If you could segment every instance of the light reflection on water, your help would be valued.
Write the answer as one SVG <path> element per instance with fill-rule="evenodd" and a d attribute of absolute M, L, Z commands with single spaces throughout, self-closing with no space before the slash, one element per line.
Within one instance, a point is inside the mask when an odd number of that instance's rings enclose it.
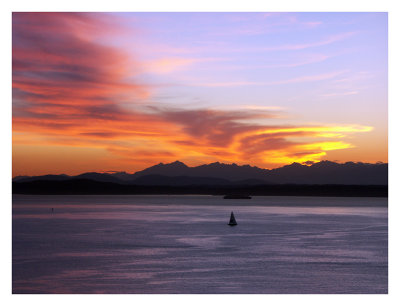
<path fill-rule="evenodd" d="M 258 197 L 248 201 L 234 200 L 224 200 L 219 197 L 194 196 L 13 196 L 13 293 L 46 293 L 387 293 L 387 199 L 373 198 L 334 198 Z M 235 227 L 226 226 L 232 209 L 239 224 Z M 267 203 L 274 206 L 260 206 Z M 344 207 L 346 203 L 354 207 Z M 329 207 L 320 207 L 326 203 Z"/>

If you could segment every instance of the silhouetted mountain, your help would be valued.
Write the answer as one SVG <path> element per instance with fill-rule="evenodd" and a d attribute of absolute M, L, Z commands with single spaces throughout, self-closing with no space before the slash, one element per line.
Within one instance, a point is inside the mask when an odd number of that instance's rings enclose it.
<path fill-rule="evenodd" d="M 214 186 L 227 185 L 231 185 L 231 181 L 217 178 L 203 177 L 198 177 L 176 176 L 173 177 L 161 175 L 146 175 L 138 178 L 130 183 L 134 185 L 149 186 Z"/>
<path fill-rule="evenodd" d="M 133 178 L 133 174 L 130 174 L 126 172 L 113 172 L 115 173 L 110 173 L 110 175 L 120 180 L 125 181 L 132 180 Z"/>
<path fill-rule="evenodd" d="M 11 180 L 14 182 L 20 181 L 24 181 L 24 180 L 32 177 L 28 176 L 16 176 Z"/>
<path fill-rule="evenodd" d="M 267 180 L 265 174 L 267 170 L 247 165 L 239 166 L 235 163 L 231 164 L 225 164 L 217 162 L 212 164 L 198 166 L 193 168 L 193 176 L 203 176 L 218 177 L 231 180 L 231 181 L 246 180 L 250 180 L 255 179 L 263 181 L 265 183 Z"/>
<path fill-rule="evenodd" d="M 28 182 L 37 180 L 41 180 L 58 181 L 67 180 L 71 178 L 70 176 L 64 174 L 56 175 L 52 175 L 48 174 L 50 175 L 36 176 L 18 176 L 13 178 L 13 181 L 16 182 Z"/>
<path fill-rule="evenodd" d="M 50 175 L 34 177 L 15 177 L 12 181 L 24 182 L 38 180 L 65 180 L 73 178 L 133 185 L 164 185 L 168 186 L 189 185 L 222 185 L 226 184 L 237 185 L 291 184 L 330 184 L 353 185 L 388 185 L 388 163 L 378 163 L 374 164 L 349 162 L 341 164 L 329 161 L 322 161 L 308 166 L 297 163 L 270 170 L 260 168 L 247 165 L 240 166 L 235 164 L 212 163 L 195 167 L 190 167 L 179 161 L 167 164 L 162 163 L 132 174 L 124 172 L 108 173 L 97 173 L 93 172 L 81 174 L 77 176 L 58 175 Z"/>
<path fill-rule="evenodd" d="M 349 162 L 342 164 L 326 161 L 322 161 L 309 166 L 307 166 L 296 163 L 279 168 L 270 170 L 268 176 L 276 183 L 283 183 L 288 184 L 292 183 L 301 184 L 334 184 L 357 185 L 370 185 L 368 184 L 384 185 L 388 185 L 388 164 L 378 163 L 379 164 L 357 163 Z"/>
<path fill-rule="evenodd" d="M 112 175 L 112 174 L 105 173 L 87 172 L 89 173 L 84 173 L 76 176 L 73 178 L 80 179 L 87 179 L 102 182 L 106 182 L 121 183 L 121 180 L 118 178 Z"/>
<path fill-rule="evenodd" d="M 198 177 L 196 178 L 204 177 L 224 179 L 229 181 L 250 180 L 258 179 L 262 183 L 266 183 L 265 174 L 267 170 L 256 167 L 252 167 L 248 165 L 240 166 L 233 164 L 225 164 L 217 162 L 190 168 L 181 162 L 177 161 L 173 163 L 167 164 L 161 163 L 138 172 L 134 173 L 135 178 L 145 175 L 154 175 L 177 176 Z"/>
<path fill-rule="evenodd" d="M 388 164 L 380 163 L 375 164 L 347 162 L 343 164 L 327 161 L 322 161 L 309 166 L 304 165 L 297 163 L 270 170 L 253 167 L 248 165 L 240 166 L 233 164 L 214 163 L 193 167 L 189 167 L 179 161 L 169 164 L 160 164 L 135 173 L 133 177 L 139 177 L 143 175 L 154 175 L 200 177 L 218 178 L 233 181 L 246 181 L 251 182 L 257 180 L 257 184 L 341 184 L 366 185 L 370 184 L 383 185 L 388 185 Z"/>
<path fill-rule="evenodd" d="M 175 162 L 167 164 L 160 163 L 151 167 L 145 169 L 141 171 L 136 172 L 133 176 L 133 178 L 136 178 L 141 176 L 157 174 L 157 175 L 174 176 L 183 176 L 187 175 L 188 171 L 189 173 L 191 168 L 190 168 L 183 163 L 178 161 L 175 161 Z"/>

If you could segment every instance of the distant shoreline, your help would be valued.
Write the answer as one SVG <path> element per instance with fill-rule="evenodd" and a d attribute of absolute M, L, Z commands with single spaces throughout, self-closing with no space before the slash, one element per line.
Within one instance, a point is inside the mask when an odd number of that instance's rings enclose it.
<path fill-rule="evenodd" d="M 16 207 L 20 205 L 31 205 L 50 208 L 61 203 L 61 205 L 98 205 L 102 206 L 129 205 L 152 205 L 150 198 L 161 198 L 165 201 L 157 201 L 157 205 L 169 207 L 170 206 L 202 206 L 225 207 L 230 209 L 233 207 L 265 207 L 304 208 L 388 208 L 388 199 L 385 197 L 328 197 L 306 196 L 254 196 L 250 199 L 243 200 L 233 199 L 225 200 L 221 195 L 121 195 L 43 195 L 13 194 L 12 205 Z"/>
<path fill-rule="evenodd" d="M 388 197 L 388 185 L 313 185 L 287 184 L 271 185 L 241 186 L 206 186 L 202 185 L 196 186 L 152 186 L 126 185 L 82 179 L 73 179 L 75 180 L 57 181 L 50 181 L 42 180 L 27 182 L 12 182 L 12 194 L 61 195 L 218 195 L 223 196 L 229 194 L 238 194 L 254 196 L 308 196 L 331 197 Z"/>

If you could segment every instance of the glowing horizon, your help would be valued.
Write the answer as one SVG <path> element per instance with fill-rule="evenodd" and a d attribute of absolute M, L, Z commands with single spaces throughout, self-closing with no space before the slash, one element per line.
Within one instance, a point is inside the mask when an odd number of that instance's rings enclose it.
<path fill-rule="evenodd" d="M 296 162 L 303 163 L 330 160 L 340 162 L 387 162 L 387 13 L 13 13 L 13 175 L 74 174 L 93 171 L 100 172 L 119 171 L 134 172 L 161 162 L 168 163 L 179 159 L 190 167 L 213 162 L 247 164 L 269 169 Z"/>

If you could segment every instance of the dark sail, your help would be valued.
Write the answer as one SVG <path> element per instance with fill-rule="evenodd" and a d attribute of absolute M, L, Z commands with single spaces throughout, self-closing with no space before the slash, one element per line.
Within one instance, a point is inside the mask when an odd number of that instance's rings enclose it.
<path fill-rule="evenodd" d="M 228 224 L 228 225 L 233 226 L 237 225 L 237 223 L 234 216 L 233 212 L 231 212 L 230 220 Z"/>

